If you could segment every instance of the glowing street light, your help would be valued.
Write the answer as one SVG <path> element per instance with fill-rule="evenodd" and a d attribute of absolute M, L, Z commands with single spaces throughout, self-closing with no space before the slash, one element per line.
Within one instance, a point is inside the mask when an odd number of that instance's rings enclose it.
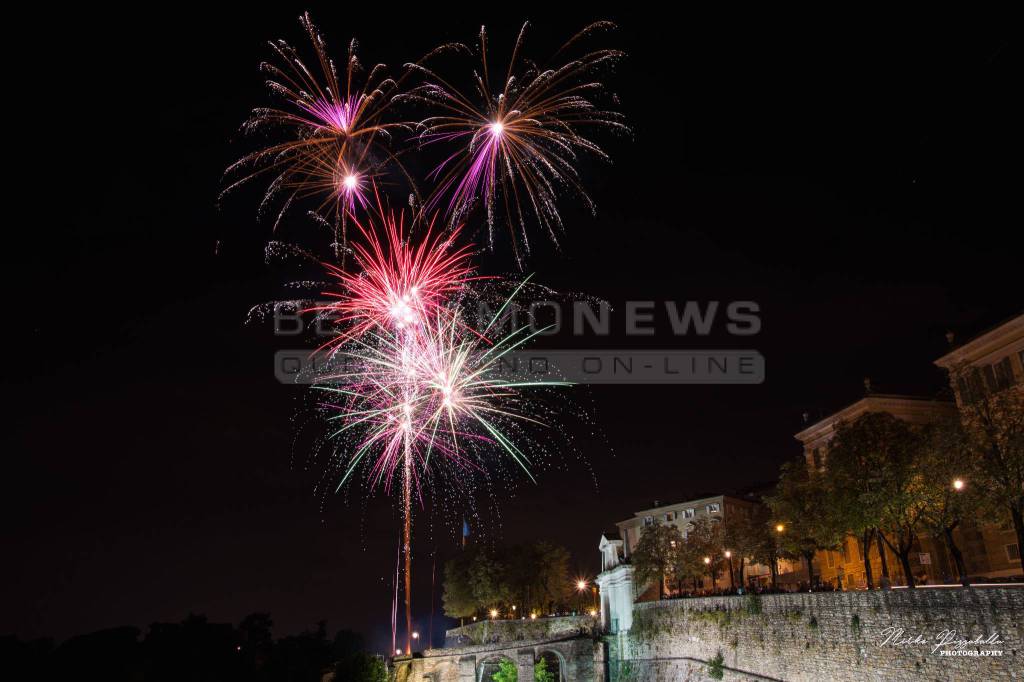
<path fill-rule="evenodd" d="M 401 649 L 396 649 L 395 651 L 395 655 L 401 655 Z"/>
<path fill-rule="evenodd" d="M 965 485 L 964 480 L 957 478 L 952 483 L 953 487 L 957 492 L 963 489 Z"/>
<path fill-rule="evenodd" d="M 491 609 L 489 613 L 491 618 L 493 619 L 497 617 L 498 613 L 497 609 Z"/>
<path fill-rule="evenodd" d="M 586 580 L 581 579 L 577 582 L 576 586 L 578 591 L 582 592 L 586 590 L 588 584 Z"/>
<path fill-rule="evenodd" d="M 419 633 L 415 631 L 412 633 L 412 637 L 414 640 L 418 640 L 419 638 Z"/>
<path fill-rule="evenodd" d="M 598 614 L 597 613 L 595 609 L 591 609 L 588 614 L 592 617 L 594 617 Z"/>
<path fill-rule="evenodd" d="M 732 552 L 728 550 L 726 550 L 724 554 L 725 558 L 730 559 L 732 556 Z"/>
<path fill-rule="evenodd" d="M 784 525 L 780 523 L 775 526 L 775 530 L 780 533 L 784 531 L 785 530 L 785 526 Z"/>
<path fill-rule="evenodd" d="M 703 561 L 705 565 L 709 565 L 711 562 L 711 561 L 710 557 L 705 557 L 704 556 Z"/>
<path fill-rule="evenodd" d="M 537 618 L 537 614 L 535 613 L 531 613 L 530 615 L 530 619 L 533 620 L 534 620 Z"/>

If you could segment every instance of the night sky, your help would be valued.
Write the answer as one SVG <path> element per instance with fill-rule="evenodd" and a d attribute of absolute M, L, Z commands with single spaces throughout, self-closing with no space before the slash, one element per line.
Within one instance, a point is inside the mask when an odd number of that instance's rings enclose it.
<path fill-rule="evenodd" d="M 595 219 L 570 198 L 563 203 L 568 234 L 559 252 L 541 242 L 528 267 L 539 283 L 612 301 L 753 300 L 761 305 L 762 332 L 746 339 L 657 336 L 632 342 L 637 348 L 755 348 L 765 356 L 768 379 L 760 386 L 602 386 L 579 391 L 604 435 L 572 434 L 594 473 L 574 459 L 503 501 L 502 523 L 481 530 L 495 543 L 545 538 L 568 546 L 582 575 L 596 573 L 601 530 L 652 503 L 771 482 L 781 462 L 797 454 L 803 412 L 817 418 L 863 395 L 864 376 L 880 391 L 935 395 L 944 379 L 931 362 L 945 352 L 947 329 L 962 339 L 1023 309 L 1019 155 L 1010 150 L 1020 122 L 1011 116 L 1018 45 L 1003 36 L 1003 25 L 926 27 L 917 21 L 824 19 L 809 31 L 806 17 L 661 17 L 612 13 L 549 18 L 516 6 L 506 13 L 340 14 L 340 3 L 311 11 L 339 58 L 352 35 L 360 38 L 362 60 L 400 65 L 445 40 L 471 40 L 486 21 L 496 54 L 506 54 L 522 19 L 534 20 L 537 55 L 546 54 L 589 19 L 612 18 L 621 30 L 606 42 L 630 53 L 610 81 L 635 132 L 633 139 L 602 138 L 615 164 L 584 163 L 581 171 L 599 206 Z M 169 11 L 165 15 L 101 14 L 41 18 L 39 43 L 16 65 L 21 123 L 8 132 L 31 156 L 11 169 L 29 188 L 8 199 L 27 213 L 6 223 L 3 249 L 8 353 L 4 375 L 3 488 L 4 559 L 0 576 L 0 633 L 62 638 L 110 626 L 181 620 L 191 611 L 234 623 L 252 611 L 270 611 L 281 636 L 320 621 L 365 632 L 377 651 L 389 645 L 390 590 L 399 520 L 389 500 L 318 502 L 311 491 L 319 473 L 292 444 L 298 389 L 275 382 L 271 355 L 284 344 L 264 327 L 243 325 L 249 307 L 277 296 L 287 273 L 263 263 L 270 222 L 257 222 L 253 192 L 216 204 L 222 169 L 247 148 L 236 132 L 250 107 L 267 102 L 258 66 L 272 37 L 303 45 L 298 6 L 253 12 Z M 415 616 L 425 632 L 432 548 L 440 564 L 458 548 L 444 523 L 416 526 Z M 490 274 L 515 271 L 506 243 L 481 263 Z M 614 338 L 579 342 L 614 349 L 626 341 Z"/>

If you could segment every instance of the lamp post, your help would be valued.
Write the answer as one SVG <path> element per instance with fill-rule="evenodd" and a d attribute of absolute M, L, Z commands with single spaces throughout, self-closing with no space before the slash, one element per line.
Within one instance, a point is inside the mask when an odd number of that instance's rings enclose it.
<path fill-rule="evenodd" d="M 970 583 L 967 574 L 962 555 L 954 540 L 953 533 L 953 529 L 947 525 L 944 530 L 948 547 L 953 555 L 959 577 L 959 581 L 963 587 L 969 587 Z M 965 488 L 965 483 L 961 478 L 957 478 L 952 481 L 952 487 L 955 493 L 959 493 Z"/>
<path fill-rule="evenodd" d="M 771 563 L 769 567 L 771 571 L 772 588 L 773 590 L 778 589 L 778 573 L 779 569 L 778 560 L 778 547 L 776 543 L 775 552 L 771 559 Z M 780 534 L 785 531 L 785 524 L 779 523 L 774 526 L 776 533 Z"/>
<path fill-rule="evenodd" d="M 728 564 L 729 569 L 730 583 L 730 588 L 735 590 L 735 585 L 733 568 L 732 557 L 732 551 L 726 550 L 724 554 Z"/>
<path fill-rule="evenodd" d="M 582 578 L 577 581 L 576 586 L 578 592 L 580 596 L 580 611 L 583 612 L 583 593 L 587 590 L 588 586 L 588 581 Z"/>
<path fill-rule="evenodd" d="M 709 575 L 711 582 L 711 589 L 713 590 L 715 585 L 714 584 L 714 576 L 713 572 L 711 568 L 711 558 L 706 555 L 703 559 L 703 563 L 708 567 Z"/>

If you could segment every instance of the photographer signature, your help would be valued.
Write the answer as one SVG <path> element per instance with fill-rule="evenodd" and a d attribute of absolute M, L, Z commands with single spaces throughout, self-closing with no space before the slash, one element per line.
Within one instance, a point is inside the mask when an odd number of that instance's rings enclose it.
<path fill-rule="evenodd" d="M 996 632 L 987 636 L 981 635 L 972 638 L 961 635 L 955 630 L 944 630 L 929 638 L 923 637 L 920 633 L 908 634 L 903 627 L 890 626 L 881 631 L 882 639 L 879 643 L 879 647 L 891 646 L 896 647 L 919 646 L 931 646 L 931 653 L 946 651 L 961 651 L 983 647 L 997 647 L 1005 644 Z"/>

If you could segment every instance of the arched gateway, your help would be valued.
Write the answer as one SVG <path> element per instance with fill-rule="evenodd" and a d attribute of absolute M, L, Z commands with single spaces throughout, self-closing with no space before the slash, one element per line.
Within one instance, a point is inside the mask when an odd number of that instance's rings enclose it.
<path fill-rule="evenodd" d="M 534 682 L 535 666 L 543 659 L 546 669 L 556 682 L 594 679 L 595 655 L 603 660 L 603 649 L 593 636 L 596 619 L 588 616 L 539 619 L 525 623 L 518 621 L 489 621 L 449 630 L 445 648 L 427 650 L 400 665 L 409 667 L 406 682 L 489 682 L 503 660 L 515 666 L 518 682 Z"/>

